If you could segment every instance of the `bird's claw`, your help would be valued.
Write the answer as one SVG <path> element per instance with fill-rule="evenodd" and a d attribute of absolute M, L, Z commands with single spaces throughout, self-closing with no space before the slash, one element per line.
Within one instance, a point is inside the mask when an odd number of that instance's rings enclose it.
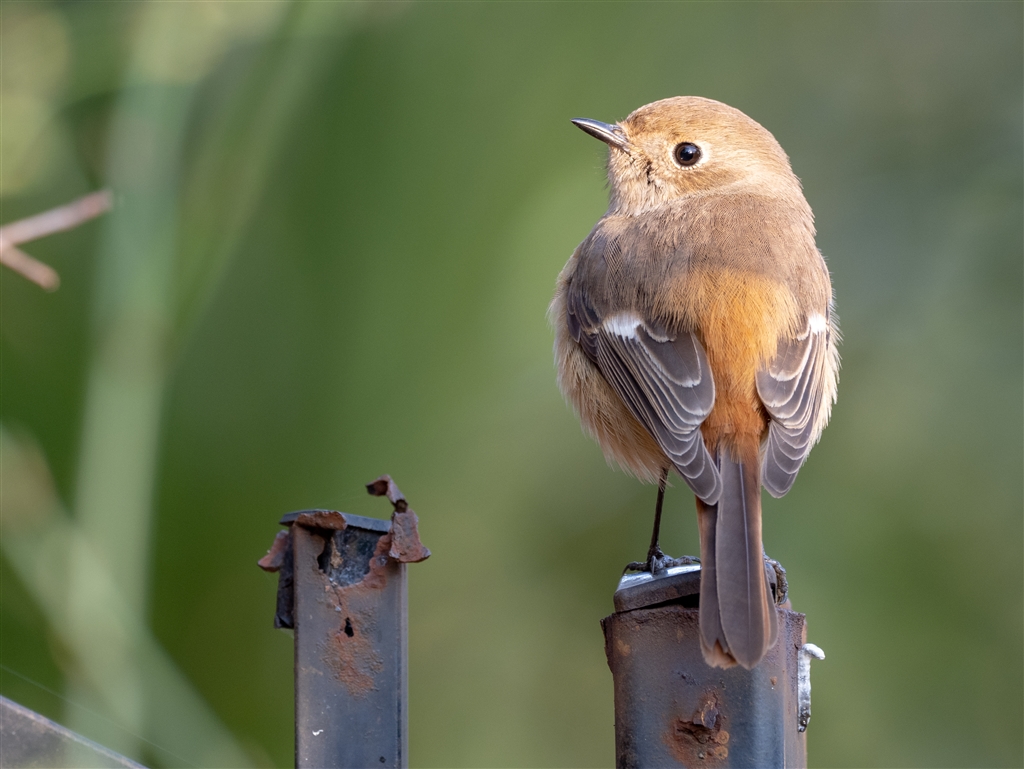
<path fill-rule="evenodd" d="M 778 561 L 769 557 L 765 552 L 763 555 L 766 565 L 771 568 L 776 577 L 776 590 L 775 601 L 776 605 L 783 605 L 788 599 L 788 583 L 786 575 L 786 571 Z"/>
<path fill-rule="evenodd" d="M 646 571 L 650 572 L 654 576 L 663 572 L 667 569 L 666 561 L 671 560 L 668 556 L 666 556 L 660 548 L 656 546 L 650 550 L 648 554 Z"/>
<path fill-rule="evenodd" d="M 668 567 L 672 567 L 693 564 L 700 564 L 701 562 L 700 558 L 695 556 L 688 556 L 684 555 L 677 558 L 671 558 L 667 564 Z"/>
<path fill-rule="evenodd" d="M 693 556 L 683 556 L 676 558 L 667 555 L 657 546 L 649 552 L 647 560 L 643 562 L 636 561 L 628 563 L 623 572 L 624 574 L 629 571 L 649 573 L 653 576 L 663 573 L 669 568 L 696 563 L 700 563 L 700 559 Z"/>

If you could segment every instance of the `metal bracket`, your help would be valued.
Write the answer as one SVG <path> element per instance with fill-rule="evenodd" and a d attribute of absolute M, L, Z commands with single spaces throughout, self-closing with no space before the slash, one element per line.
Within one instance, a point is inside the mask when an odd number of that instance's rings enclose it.
<path fill-rule="evenodd" d="M 825 654 L 821 648 L 811 643 L 805 643 L 800 647 L 798 661 L 798 731 L 805 732 L 811 716 L 811 688 L 810 679 L 811 657 L 821 660 L 825 660 Z"/>

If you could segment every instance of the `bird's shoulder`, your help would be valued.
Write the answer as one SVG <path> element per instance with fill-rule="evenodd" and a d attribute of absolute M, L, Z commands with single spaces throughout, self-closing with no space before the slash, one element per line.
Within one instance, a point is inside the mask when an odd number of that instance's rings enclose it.
<path fill-rule="evenodd" d="M 576 250 L 573 282 L 595 307 L 620 306 L 664 292 L 671 285 L 677 292 L 690 283 L 719 273 L 755 275 L 790 287 L 801 295 L 811 286 L 816 297 L 829 295 L 828 275 L 815 245 L 813 217 L 803 197 L 771 196 L 743 189 L 685 197 L 638 215 L 623 215 L 610 210 L 597 224 Z"/>
<path fill-rule="evenodd" d="M 754 259 L 778 252 L 814 250 L 813 214 L 803 197 L 769 195 L 747 190 L 736 190 L 692 195 L 672 201 L 640 214 L 631 215 L 610 211 L 601 218 L 579 248 L 579 257 L 582 262 L 635 263 L 651 260 L 685 260 L 696 255 L 713 260 L 735 261 L 742 255 Z"/>

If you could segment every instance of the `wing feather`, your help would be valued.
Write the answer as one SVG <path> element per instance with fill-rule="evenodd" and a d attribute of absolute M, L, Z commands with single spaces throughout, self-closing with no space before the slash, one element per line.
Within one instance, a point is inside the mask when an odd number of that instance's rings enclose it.
<path fill-rule="evenodd" d="M 722 484 L 716 466 L 706 448 L 699 428 L 714 404 L 714 385 L 707 357 L 698 339 L 687 331 L 671 333 L 655 322 L 627 312 L 602 319 L 590 305 L 581 291 L 570 291 L 566 301 L 570 332 L 638 421 L 644 425 L 696 495 L 709 504 L 714 504 L 720 495 Z"/>
<path fill-rule="evenodd" d="M 820 434 L 827 416 L 829 389 L 834 393 L 834 374 L 832 367 L 830 324 L 819 315 L 805 319 L 805 329 L 795 337 L 780 339 L 775 357 L 756 376 L 757 391 L 771 419 L 762 457 L 762 483 L 774 497 L 781 497 L 790 490 L 798 472 Z"/>

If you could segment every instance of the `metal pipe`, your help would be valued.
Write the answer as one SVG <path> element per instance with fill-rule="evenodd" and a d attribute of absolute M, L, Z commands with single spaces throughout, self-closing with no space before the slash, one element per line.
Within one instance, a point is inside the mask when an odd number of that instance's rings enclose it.
<path fill-rule="evenodd" d="M 333 511 L 313 510 L 287 514 L 280 522 L 290 530 L 279 533 L 270 552 L 259 564 L 265 569 L 280 572 L 275 626 L 295 628 L 295 767 L 349 768 L 408 767 L 407 658 L 407 598 L 406 563 L 424 560 L 431 553 L 419 542 L 416 517 L 388 476 L 368 485 L 369 493 L 388 496 L 396 507 L 391 522 Z"/>
<path fill-rule="evenodd" d="M 615 595 L 615 613 L 602 620 L 607 658 L 614 679 L 616 766 L 620 769 L 647 767 L 807 767 L 806 737 L 801 726 L 798 677 L 800 655 L 806 641 L 805 616 L 779 606 L 779 639 L 753 671 L 738 666 L 724 670 L 707 666 L 700 651 L 698 617 L 700 566 L 694 563 L 674 567 L 656 576 L 641 574 L 624 576 Z"/>

